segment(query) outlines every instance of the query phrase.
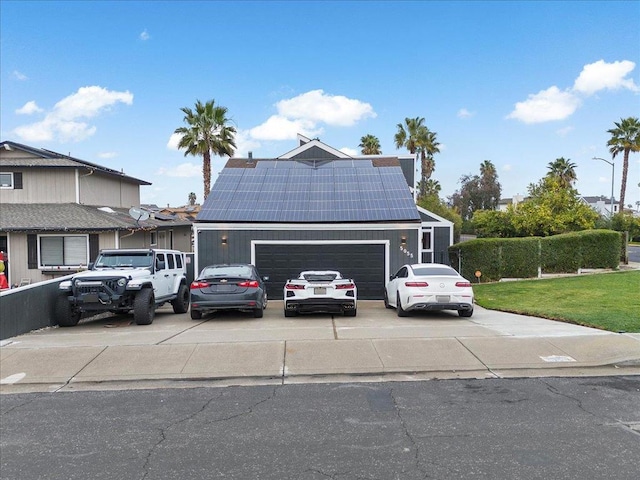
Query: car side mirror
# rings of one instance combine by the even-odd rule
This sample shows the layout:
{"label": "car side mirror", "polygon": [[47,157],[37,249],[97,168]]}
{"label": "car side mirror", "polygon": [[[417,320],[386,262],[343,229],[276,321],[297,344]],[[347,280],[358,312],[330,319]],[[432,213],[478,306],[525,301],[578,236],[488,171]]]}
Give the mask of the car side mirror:
{"label": "car side mirror", "polygon": [[94,264],[95,266],[94,262],[90,262],[88,265],[88,270],[94,270]]}
{"label": "car side mirror", "polygon": [[165,268],[165,262],[158,259],[156,259],[156,269],[157,271],[166,269]]}
{"label": "car side mirror", "polygon": [[268,276],[264,276],[263,278],[263,282],[264,281],[266,282],[270,280],[270,277]]}

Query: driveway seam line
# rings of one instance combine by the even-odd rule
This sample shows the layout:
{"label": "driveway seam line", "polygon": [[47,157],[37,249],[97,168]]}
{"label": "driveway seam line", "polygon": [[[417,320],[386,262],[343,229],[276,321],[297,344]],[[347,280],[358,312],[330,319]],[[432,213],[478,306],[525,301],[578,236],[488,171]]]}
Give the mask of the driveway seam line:
{"label": "driveway seam line", "polygon": [[106,346],[101,350],[81,368],[66,381],[64,385],[54,391],[53,393],[57,393],[58,392],[69,385],[81,372],[96,359],[110,347]]}

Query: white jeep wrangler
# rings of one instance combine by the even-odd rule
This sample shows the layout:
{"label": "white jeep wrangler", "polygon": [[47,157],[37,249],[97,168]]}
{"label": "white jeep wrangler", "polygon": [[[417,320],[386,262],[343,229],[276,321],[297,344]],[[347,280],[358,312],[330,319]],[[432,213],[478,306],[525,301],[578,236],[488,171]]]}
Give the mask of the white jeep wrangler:
{"label": "white jeep wrangler", "polygon": [[134,321],[139,325],[147,325],[152,323],[155,315],[155,309],[166,302],[171,302],[174,313],[184,313],[188,312],[190,295],[186,279],[186,269],[184,253],[174,250],[152,249],[112,249],[101,250],[95,262],[89,265],[89,270],[75,274],[71,279],[62,281],[59,286],[61,293],[56,303],[55,316],[59,325],[64,327],[77,325],[83,313],[89,312],[93,314],[108,311],[115,313],[126,313],[133,311]]}

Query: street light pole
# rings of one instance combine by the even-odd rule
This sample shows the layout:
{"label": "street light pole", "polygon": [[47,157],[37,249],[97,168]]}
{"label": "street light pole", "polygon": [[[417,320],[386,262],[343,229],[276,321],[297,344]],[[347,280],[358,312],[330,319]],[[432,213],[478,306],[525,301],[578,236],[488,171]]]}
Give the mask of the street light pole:
{"label": "street light pole", "polygon": [[613,161],[609,161],[603,158],[597,157],[593,157],[594,160],[600,160],[605,162],[612,166],[612,171],[611,192],[611,198],[610,200],[611,202],[610,219],[613,220],[614,206],[614,182],[615,168],[615,164]]}

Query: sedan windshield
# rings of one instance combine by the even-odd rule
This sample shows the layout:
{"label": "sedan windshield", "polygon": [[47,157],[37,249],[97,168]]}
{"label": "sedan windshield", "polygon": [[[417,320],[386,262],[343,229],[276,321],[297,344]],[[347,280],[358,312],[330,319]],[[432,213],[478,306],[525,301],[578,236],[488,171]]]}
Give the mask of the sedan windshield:
{"label": "sedan windshield", "polygon": [[222,266],[220,267],[207,267],[201,272],[200,278],[216,278],[223,277],[246,278],[251,278],[252,272],[250,268],[246,266]]}
{"label": "sedan windshield", "polygon": [[416,276],[458,276],[458,273],[454,269],[446,267],[418,267],[413,269],[413,271]]}

